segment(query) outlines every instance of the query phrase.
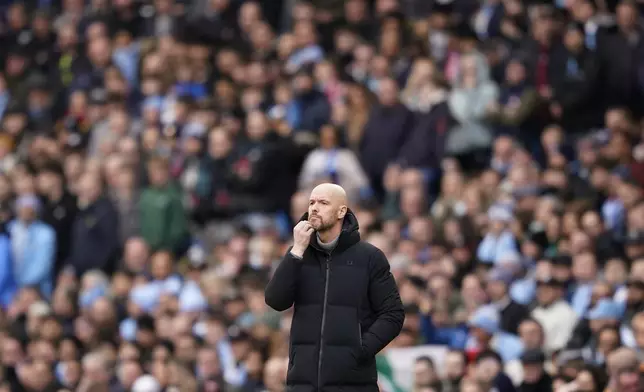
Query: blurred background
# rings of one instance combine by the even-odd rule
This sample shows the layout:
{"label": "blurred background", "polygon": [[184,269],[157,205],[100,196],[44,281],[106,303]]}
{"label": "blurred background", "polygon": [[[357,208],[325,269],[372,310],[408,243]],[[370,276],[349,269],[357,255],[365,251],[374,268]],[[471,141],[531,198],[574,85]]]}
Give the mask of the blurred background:
{"label": "blurred background", "polygon": [[0,392],[144,392],[285,391],[291,310],[279,315],[264,304],[263,288],[289,245],[293,225],[307,209],[309,191],[320,182],[335,182],[346,189],[363,238],[387,254],[407,312],[403,333],[378,356],[379,385],[384,392],[643,391],[644,331],[644,36],[641,1],[589,0],[194,0],[0,0]]}

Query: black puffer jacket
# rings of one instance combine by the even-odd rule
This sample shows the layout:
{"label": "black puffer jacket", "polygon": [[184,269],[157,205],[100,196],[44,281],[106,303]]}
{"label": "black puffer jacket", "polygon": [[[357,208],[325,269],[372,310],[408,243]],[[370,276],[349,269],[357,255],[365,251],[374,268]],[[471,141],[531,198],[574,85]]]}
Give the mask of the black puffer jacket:
{"label": "black puffer jacket", "polygon": [[287,379],[288,390],[297,392],[356,391],[378,391],[375,355],[397,336],[403,326],[404,310],[395,281],[390,271],[387,259],[380,250],[365,242],[361,243],[356,216],[350,210],[344,218],[343,229],[335,249],[329,254],[319,247],[314,234],[302,261],[287,253],[266,288],[265,299],[267,304],[278,311],[286,310],[294,304],[294,316],[291,328],[290,339],[289,368]]}

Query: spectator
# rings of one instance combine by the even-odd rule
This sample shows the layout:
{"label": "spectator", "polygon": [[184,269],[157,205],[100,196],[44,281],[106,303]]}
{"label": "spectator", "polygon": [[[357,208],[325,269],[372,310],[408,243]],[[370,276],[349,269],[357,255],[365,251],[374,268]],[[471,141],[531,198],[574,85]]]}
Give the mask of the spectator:
{"label": "spectator", "polygon": [[570,306],[563,300],[563,283],[554,279],[545,277],[537,281],[537,301],[538,305],[532,312],[532,316],[544,327],[545,337],[544,349],[551,353],[564,347],[566,343],[571,336],[578,317]]}
{"label": "spectator", "polygon": [[515,302],[508,296],[508,283],[512,281],[512,276],[501,270],[492,270],[487,280],[488,283],[487,288],[488,295],[492,301],[496,304],[500,311],[500,319],[501,329],[506,332],[517,335],[518,328],[520,323],[529,316],[529,311],[526,307]]}
{"label": "spectator", "polygon": [[492,140],[492,133],[486,123],[485,118],[487,108],[498,99],[498,87],[489,80],[489,71],[483,59],[479,55],[471,54],[461,58],[459,69],[459,78],[454,90],[450,94],[448,101],[451,112],[460,124],[453,129],[447,142],[447,151],[451,154],[463,154],[490,147]]}
{"label": "spectator", "polygon": [[23,195],[16,202],[17,218],[10,223],[8,229],[12,239],[12,250],[11,255],[13,275],[18,289],[31,286],[37,288],[45,295],[49,297],[53,290],[53,278],[55,258],[56,242],[55,233],[51,227],[38,220],[38,212],[40,208],[40,202],[35,195]]}
{"label": "spectator", "polygon": [[79,180],[79,211],[74,222],[72,233],[72,247],[69,259],[67,263],[74,268],[77,275],[82,276],[87,270],[98,269],[108,272],[113,271],[115,267],[115,258],[117,254],[119,245],[118,238],[118,222],[116,213],[112,204],[108,198],[101,196],[103,188],[100,180],[91,174],[85,174]]}
{"label": "spectator", "polygon": [[174,184],[170,183],[168,162],[161,158],[153,158],[148,163],[148,177],[150,181],[150,186],[142,192],[140,204],[141,216],[141,232],[142,236],[153,250],[164,249],[169,249],[178,254],[182,254],[187,248],[188,234],[182,200]]}
{"label": "spectator", "polygon": [[498,311],[493,307],[490,306],[481,308],[474,314],[469,322],[471,330],[471,336],[468,349],[470,354],[475,358],[479,358],[479,354],[488,350],[498,351],[503,360],[501,362],[517,359],[521,354],[523,347],[521,342],[516,336],[500,331],[499,326],[499,316]]}
{"label": "spectator", "polygon": [[293,128],[298,131],[307,132],[317,134],[321,126],[328,122],[330,118],[330,107],[327,98],[320,92],[315,89],[313,77],[309,69],[303,69],[296,74],[293,81],[295,97],[294,104],[298,111],[297,116],[299,120],[294,123]]}
{"label": "spectator", "polygon": [[75,197],[66,191],[62,170],[53,166],[43,168],[38,175],[38,189],[41,194],[45,196],[45,202],[43,207],[42,218],[43,222],[49,225],[55,230],[56,236],[56,252],[55,267],[53,272],[56,277],[69,257],[71,242],[71,232],[74,220],[77,213],[77,207]]}
{"label": "spectator", "polygon": [[358,201],[369,193],[369,183],[354,153],[348,149],[340,148],[339,132],[331,126],[324,126],[320,132],[320,148],[313,151],[308,155],[303,165],[299,181],[299,188],[302,190],[312,189],[315,185],[325,182],[331,182],[336,183],[346,189],[348,200]]}
{"label": "spectator", "polygon": [[[495,126],[497,135],[506,133],[514,135],[521,130],[532,134],[534,131],[530,127],[525,125],[527,120],[532,116],[538,104],[538,94],[528,83],[525,66],[520,59],[512,59],[507,65],[505,73],[505,82],[500,91],[498,101],[492,101],[486,109],[488,117]],[[523,137],[533,138],[535,136],[529,135],[523,135]]]}
{"label": "spectator", "polygon": [[382,181],[387,164],[400,157],[400,151],[407,136],[408,129],[413,121],[412,115],[397,98],[398,86],[394,80],[386,79],[381,83],[378,96],[378,104],[371,108],[368,121],[365,125],[360,147],[360,157],[362,166],[365,170],[370,182],[380,197],[384,191]]}
{"label": "spectator", "polygon": [[519,392],[540,391],[552,391],[552,380],[544,368],[545,356],[541,351],[525,351],[521,358],[523,366],[524,380],[518,390]]}

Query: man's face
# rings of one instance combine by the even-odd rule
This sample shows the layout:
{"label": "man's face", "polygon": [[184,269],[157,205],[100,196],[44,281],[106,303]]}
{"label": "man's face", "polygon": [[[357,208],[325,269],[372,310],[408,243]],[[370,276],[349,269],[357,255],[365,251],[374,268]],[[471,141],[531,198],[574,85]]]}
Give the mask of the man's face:
{"label": "man's face", "polygon": [[526,383],[533,384],[537,383],[540,380],[543,373],[543,366],[540,364],[523,364],[524,376],[524,380]]}
{"label": "man's face", "polygon": [[415,373],[415,382],[416,386],[428,386],[435,381],[435,375],[434,370],[428,363],[424,361],[420,361],[415,364],[414,375]]}
{"label": "man's face", "polygon": [[92,175],[88,174],[83,176],[79,184],[79,198],[85,203],[91,203],[97,200],[101,193],[101,187],[97,180],[92,176]]}
{"label": "man's face", "polygon": [[465,364],[463,356],[457,353],[451,353],[446,356],[445,363],[445,368],[447,379],[451,381],[455,381],[459,380],[464,376],[465,370]]}
{"label": "man's face", "polygon": [[637,13],[636,9],[632,6],[628,4],[622,4],[618,6],[616,11],[617,23],[621,28],[626,29],[631,29],[637,22]]}
{"label": "man's face", "polygon": [[519,335],[526,349],[537,349],[541,348],[542,342],[541,331],[539,327],[536,323],[532,322],[523,322],[519,327]]}
{"label": "man's face", "polygon": [[308,220],[316,231],[323,232],[333,227],[339,219],[340,209],[346,206],[339,206],[337,200],[334,199],[331,194],[325,191],[316,189],[312,193],[309,200],[309,206],[308,211],[309,215]]}
{"label": "man's face", "polygon": [[20,362],[23,358],[24,354],[19,342],[15,339],[10,339],[5,338],[3,342],[2,349],[2,364],[6,366],[14,366]]}
{"label": "man's face", "polygon": [[640,391],[643,385],[642,378],[638,372],[629,370],[627,371],[621,372],[617,378],[617,390],[624,392],[636,392]]}
{"label": "man's face", "polygon": [[500,301],[505,296],[506,292],[506,286],[503,282],[499,281],[490,281],[487,286],[487,292],[490,297],[493,301]]}
{"label": "man's face", "polygon": [[640,349],[644,349],[644,317],[635,317],[632,322],[632,327],[635,340],[638,348]]}
{"label": "man's face", "polygon": [[630,285],[627,290],[627,303],[633,305],[639,304],[644,301],[644,290],[634,285]]}
{"label": "man's face", "polygon": [[36,217],[36,213],[33,207],[24,206],[18,210],[18,215],[19,219],[25,222],[29,222],[33,221]]}
{"label": "man's face", "polygon": [[299,94],[303,94],[307,93],[312,90],[313,85],[313,81],[310,75],[301,74],[296,76],[293,82],[295,91]]}
{"label": "man's face", "polygon": [[548,305],[554,302],[558,297],[559,289],[551,285],[545,284],[539,284],[537,290],[537,300],[540,305]]}
{"label": "man's face", "polygon": [[56,187],[57,183],[57,177],[55,174],[48,172],[44,172],[39,175],[37,179],[39,191],[43,193],[48,193],[52,191]]}
{"label": "man's face", "polygon": [[378,96],[381,104],[387,106],[391,106],[395,104],[397,100],[398,90],[397,86],[393,80],[385,79],[387,80],[382,81],[380,85],[379,92]]}
{"label": "man's face", "polygon": [[156,186],[162,186],[166,184],[168,180],[169,175],[168,171],[165,166],[159,164],[157,165],[151,165],[149,169],[149,178],[151,183]]}
{"label": "man's face", "polygon": [[216,376],[220,373],[219,364],[216,352],[210,349],[204,349],[198,353],[198,364],[197,364],[201,377],[208,378]]}

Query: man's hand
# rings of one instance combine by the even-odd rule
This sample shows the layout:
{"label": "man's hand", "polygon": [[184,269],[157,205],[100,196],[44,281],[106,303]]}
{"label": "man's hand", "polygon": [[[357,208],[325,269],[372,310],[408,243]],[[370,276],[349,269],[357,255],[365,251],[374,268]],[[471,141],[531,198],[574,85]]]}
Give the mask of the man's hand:
{"label": "man's hand", "polygon": [[310,242],[311,236],[314,231],[314,229],[311,224],[307,221],[302,221],[295,226],[293,230],[294,244],[291,253],[295,256],[301,258],[303,257],[304,253],[308,247]]}

